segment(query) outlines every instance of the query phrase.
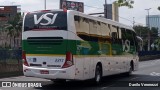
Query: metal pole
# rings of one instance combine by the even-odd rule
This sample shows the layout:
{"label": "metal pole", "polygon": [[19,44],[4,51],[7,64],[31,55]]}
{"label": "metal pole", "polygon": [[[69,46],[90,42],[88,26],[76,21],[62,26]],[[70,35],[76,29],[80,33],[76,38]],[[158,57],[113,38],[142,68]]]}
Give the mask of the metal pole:
{"label": "metal pole", "polygon": [[148,18],[147,16],[148,20],[148,29],[149,27],[148,34],[148,51],[150,51],[150,28],[149,15],[149,11],[151,8],[147,9],[144,10],[147,10],[148,14]]}
{"label": "metal pole", "polygon": [[44,0],[44,8],[46,11],[46,0]]}
{"label": "metal pole", "polygon": [[133,26],[134,28],[135,21],[135,17],[133,17]]}

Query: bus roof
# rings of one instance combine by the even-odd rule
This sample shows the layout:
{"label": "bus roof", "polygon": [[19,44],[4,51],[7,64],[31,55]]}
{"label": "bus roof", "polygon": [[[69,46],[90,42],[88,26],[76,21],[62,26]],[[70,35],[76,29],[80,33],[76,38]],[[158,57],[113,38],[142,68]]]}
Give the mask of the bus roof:
{"label": "bus roof", "polygon": [[73,13],[72,14],[84,17],[94,20],[107,23],[108,24],[114,25],[115,26],[119,26],[121,28],[125,28],[131,30],[135,31],[134,30],[131,26],[130,26],[120,23],[119,22],[108,19],[103,18],[101,17],[97,17],[85,14],[84,13],[72,10],[68,10],[67,12],[69,13]]}
{"label": "bus roof", "polygon": [[[67,13],[80,16],[88,18],[94,20],[107,23],[108,24],[110,24],[115,26],[119,26],[120,28],[124,28],[134,31],[134,29],[130,26],[120,23],[119,22],[104,18],[101,17],[97,17],[85,14],[81,12],[73,10],[67,10]],[[64,11],[61,9],[54,9],[52,10],[42,10],[30,12],[28,13],[35,13],[46,12],[59,11]],[[66,12],[65,10],[64,12]]]}

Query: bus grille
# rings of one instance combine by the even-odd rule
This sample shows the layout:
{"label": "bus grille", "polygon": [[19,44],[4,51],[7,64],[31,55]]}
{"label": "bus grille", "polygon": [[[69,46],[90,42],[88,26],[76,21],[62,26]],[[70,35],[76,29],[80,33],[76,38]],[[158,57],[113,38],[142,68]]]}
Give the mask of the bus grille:
{"label": "bus grille", "polygon": [[29,37],[28,39],[27,37],[27,42],[30,44],[36,45],[35,44],[43,45],[47,44],[48,45],[52,45],[50,44],[55,45],[59,45],[63,42],[63,38],[61,37]]}

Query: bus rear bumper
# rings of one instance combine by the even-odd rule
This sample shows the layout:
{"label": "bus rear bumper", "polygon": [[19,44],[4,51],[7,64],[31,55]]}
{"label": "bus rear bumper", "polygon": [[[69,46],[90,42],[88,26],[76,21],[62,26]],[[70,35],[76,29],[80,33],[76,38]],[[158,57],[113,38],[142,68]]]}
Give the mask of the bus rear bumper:
{"label": "bus rear bumper", "polygon": [[[24,76],[33,77],[43,78],[48,79],[69,79],[70,80],[75,79],[75,71],[74,66],[68,67],[69,68],[58,69],[54,69],[40,68],[30,67],[23,65],[23,70]],[[48,73],[42,74],[41,71],[48,71]]]}

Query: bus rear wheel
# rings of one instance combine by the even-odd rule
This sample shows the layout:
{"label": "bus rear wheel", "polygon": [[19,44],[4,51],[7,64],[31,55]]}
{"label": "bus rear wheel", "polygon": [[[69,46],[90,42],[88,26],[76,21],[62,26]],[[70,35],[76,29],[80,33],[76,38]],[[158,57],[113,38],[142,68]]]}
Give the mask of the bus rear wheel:
{"label": "bus rear wheel", "polygon": [[100,84],[102,77],[102,69],[99,64],[98,66],[97,64],[95,72],[95,79],[94,77],[95,84]]}

